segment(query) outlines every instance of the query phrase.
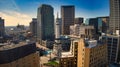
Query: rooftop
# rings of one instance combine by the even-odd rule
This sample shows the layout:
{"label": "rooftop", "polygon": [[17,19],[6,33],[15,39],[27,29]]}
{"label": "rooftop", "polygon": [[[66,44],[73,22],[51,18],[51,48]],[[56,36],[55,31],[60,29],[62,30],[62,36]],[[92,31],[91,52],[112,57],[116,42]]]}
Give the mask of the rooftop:
{"label": "rooftop", "polygon": [[[3,44],[5,46],[0,47],[0,51],[5,50],[13,49],[14,48],[23,46],[29,44],[26,42],[21,42],[18,44],[9,43],[5,45]],[[2,44],[1,43],[1,45],[2,45]]]}
{"label": "rooftop", "polygon": [[115,35],[107,34],[103,36],[109,37],[116,38],[120,37],[120,35],[117,35],[113,34]]}
{"label": "rooftop", "polygon": [[104,43],[100,40],[89,39],[85,39],[85,47],[88,48],[92,48],[100,45],[104,45]]}
{"label": "rooftop", "polygon": [[62,52],[62,57],[61,55],[62,58],[67,57],[74,57],[74,55],[70,52]]}
{"label": "rooftop", "polygon": [[67,7],[65,8],[74,7],[74,5],[73,5],[63,5],[60,7]]}

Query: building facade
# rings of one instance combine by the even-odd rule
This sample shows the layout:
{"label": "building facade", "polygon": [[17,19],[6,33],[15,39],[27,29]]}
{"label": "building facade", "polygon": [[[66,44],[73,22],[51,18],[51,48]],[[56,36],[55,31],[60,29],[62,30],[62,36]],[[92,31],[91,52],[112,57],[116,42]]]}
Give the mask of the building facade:
{"label": "building facade", "polygon": [[101,33],[107,33],[107,31],[109,28],[109,17],[97,17],[98,19],[98,32]]}
{"label": "building facade", "polygon": [[75,10],[74,6],[61,6],[61,11],[62,25],[62,35],[69,35],[70,33],[70,28],[69,30],[70,25],[73,25],[74,23],[75,14]]}
{"label": "building facade", "polygon": [[40,66],[39,63],[40,65],[39,58],[39,53],[36,52],[36,44],[34,43],[30,43],[26,44],[24,43],[20,43],[18,44],[14,44],[6,45],[2,47],[0,47],[0,67],[40,67]]}
{"label": "building facade", "polygon": [[40,44],[42,40],[54,40],[54,21],[53,8],[52,6],[44,4],[43,4],[38,8],[37,15],[37,36],[39,41],[40,39]]}
{"label": "building facade", "polygon": [[70,35],[79,36],[80,36],[80,25],[78,24],[73,24],[75,25],[71,25],[70,28]]}
{"label": "building facade", "polygon": [[93,38],[95,33],[95,31],[94,26],[86,25],[82,24],[84,25],[75,24],[73,25],[71,25],[70,28],[70,35],[73,36],[84,38]]}
{"label": "building facade", "polygon": [[81,39],[77,41],[76,40],[75,44],[78,45],[78,55],[79,55],[77,59],[78,59],[77,63],[77,67],[106,67],[107,65],[107,53],[106,55],[107,51],[107,45],[97,41],[98,40],[89,40],[85,39],[87,40],[83,39]]}
{"label": "building facade", "polygon": [[33,36],[37,36],[37,19],[35,18],[34,17],[30,23],[30,30],[33,35]]}
{"label": "building facade", "polygon": [[80,17],[79,18],[75,18],[74,23],[75,24],[79,24],[80,25],[84,22],[84,18]]}
{"label": "building facade", "polygon": [[[116,30],[120,30],[120,0],[110,0],[110,22],[109,27],[110,25],[110,29],[114,34]],[[119,34],[120,34],[120,33],[119,32]]]}
{"label": "building facade", "polygon": [[97,34],[106,33],[108,33],[109,25],[109,16],[104,16],[106,17],[102,17],[90,18],[85,21],[89,24],[87,25],[93,25],[95,29]]}
{"label": "building facade", "polygon": [[5,20],[0,17],[0,37],[4,35],[5,33],[4,21]]}
{"label": "building facade", "polygon": [[101,41],[93,40],[81,39],[77,38],[76,40],[76,38],[74,39],[73,40],[71,44],[70,51],[68,52],[64,52],[61,54],[60,63],[60,67],[107,67],[107,45],[102,43]]}
{"label": "building facade", "polygon": [[55,42],[53,49],[55,51],[57,50],[55,49],[54,48],[58,47],[57,46],[56,42],[57,44],[58,41],[61,45],[62,51],[65,52],[69,51],[70,49],[71,41],[70,37],[66,36],[60,36],[62,37],[58,38],[55,40],[56,44]]}
{"label": "building facade", "polygon": [[[103,22],[102,23],[101,27],[102,25],[101,29],[101,32],[104,33],[108,33],[109,27],[109,16],[105,16],[107,17],[97,17],[99,18],[99,22]],[[99,28],[100,28],[100,27],[99,26]]]}
{"label": "building facade", "polygon": [[[99,42],[99,41],[92,40],[90,41],[85,43],[86,46],[85,51],[85,56],[82,58],[80,59],[84,59],[83,64],[84,62],[84,67],[107,67],[108,63],[107,58],[107,45],[104,43]],[[88,44],[89,44],[89,45],[88,46]],[[83,50],[84,52],[84,49]],[[84,54],[84,53],[83,52],[83,54]]]}
{"label": "building facade", "polygon": [[120,36],[116,35],[105,35],[107,36],[102,36],[103,41],[106,41],[107,45],[108,53],[108,62],[109,64],[114,63],[120,63],[120,39],[119,41]]}
{"label": "building facade", "polygon": [[89,25],[93,25],[95,29],[95,30],[97,34],[99,30],[98,29],[98,18],[89,18]]}
{"label": "building facade", "polygon": [[55,38],[60,38],[61,32],[61,18],[60,20],[58,13],[57,16],[55,24]]}

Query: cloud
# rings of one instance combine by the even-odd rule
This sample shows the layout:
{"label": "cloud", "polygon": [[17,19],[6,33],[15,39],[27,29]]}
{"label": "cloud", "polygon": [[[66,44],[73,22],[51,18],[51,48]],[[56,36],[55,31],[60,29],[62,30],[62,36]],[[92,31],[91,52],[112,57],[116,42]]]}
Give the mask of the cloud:
{"label": "cloud", "polygon": [[8,26],[15,26],[19,23],[20,24],[29,25],[30,20],[31,22],[32,17],[29,16],[29,15],[18,12],[14,11],[7,11],[3,12],[0,12],[0,16],[4,19],[5,19],[5,25]]}
{"label": "cloud", "polygon": [[5,18],[5,25],[8,26],[15,26],[19,23],[20,24],[29,25],[29,23],[31,20],[31,16],[30,16],[27,14],[22,13],[20,8],[19,7],[16,3],[15,0],[0,0],[0,18],[1,16],[4,20]]}

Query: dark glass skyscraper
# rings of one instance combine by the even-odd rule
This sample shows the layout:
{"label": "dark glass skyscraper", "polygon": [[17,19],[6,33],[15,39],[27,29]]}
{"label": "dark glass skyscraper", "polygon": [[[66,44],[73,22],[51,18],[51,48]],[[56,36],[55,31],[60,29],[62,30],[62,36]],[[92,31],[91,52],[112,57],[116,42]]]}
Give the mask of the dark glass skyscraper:
{"label": "dark glass skyscraper", "polygon": [[110,0],[110,22],[109,27],[110,25],[110,30],[114,32],[114,34],[116,30],[120,30],[120,0]]}
{"label": "dark glass skyscraper", "polygon": [[98,22],[98,18],[90,18],[89,21],[89,25],[95,26],[94,27],[97,34],[99,30],[98,29],[98,25],[99,27]]}
{"label": "dark glass skyscraper", "polygon": [[43,4],[38,8],[37,17],[37,36],[40,41],[45,40],[53,40],[54,38],[54,21],[53,8],[52,6],[44,4]]}
{"label": "dark glass skyscraper", "polygon": [[0,37],[4,35],[5,33],[4,21],[5,20],[0,17]]}
{"label": "dark glass skyscraper", "polygon": [[69,35],[70,33],[70,25],[73,25],[74,23],[75,14],[75,10],[74,6],[61,6],[61,11],[62,25],[62,35]]}

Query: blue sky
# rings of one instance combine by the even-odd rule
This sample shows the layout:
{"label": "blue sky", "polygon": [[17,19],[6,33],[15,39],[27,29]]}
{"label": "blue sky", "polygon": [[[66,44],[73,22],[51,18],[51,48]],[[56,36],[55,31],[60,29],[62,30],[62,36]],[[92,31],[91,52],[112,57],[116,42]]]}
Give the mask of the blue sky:
{"label": "blue sky", "polygon": [[59,12],[60,14],[60,9],[61,5],[74,5],[75,7],[75,16],[78,17],[90,18],[94,17],[103,16],[108,16],[109,14],[109,0],[0,0],[0,16],[6,20],[6,24],[4,25],[9,26],[13,25],[12,26],[19,24],[18,23],[26,25],[29,25],[29,23],[32,19],[30,18],[33,18],[37,16],[37,8],[42,4],[47,4],[51,5],[54,9],[54,14],[56,17],[56,13]]}

